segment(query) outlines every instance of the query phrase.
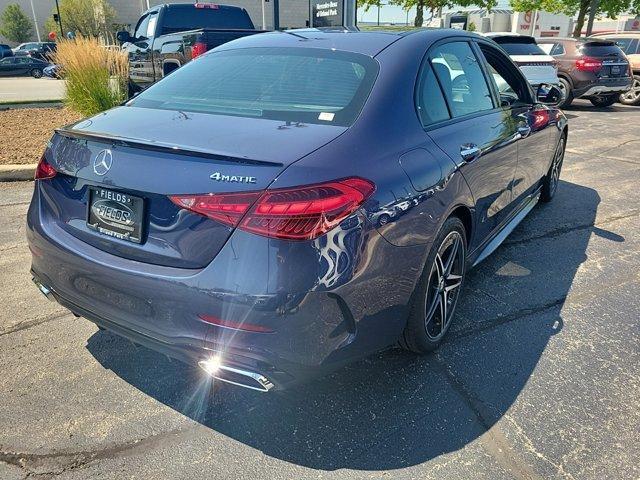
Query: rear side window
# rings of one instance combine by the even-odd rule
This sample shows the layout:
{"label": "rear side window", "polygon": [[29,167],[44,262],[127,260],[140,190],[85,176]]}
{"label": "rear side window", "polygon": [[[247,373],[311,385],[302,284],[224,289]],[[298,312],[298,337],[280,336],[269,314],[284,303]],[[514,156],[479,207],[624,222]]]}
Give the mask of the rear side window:
{"label": "rear side window", "polygon": [[450,118],[449,112],[442,92],[430,63],[426,61],[419,79],[416,94],[416,101],[417,107],[423,126],[427,126]]}
{"label": "rear side window", "polygon": [[132,106],[280,120],[294,122],[348,126],[355,120],[370,92],[378,72],[378,63],[370,57],[358,54],[313,48],[250,48],[211,52],[187,64],[140,94],[127,104]]}
{"label": "rear side window", "polygon": [[615,40],[617,45],[623,50],[625,54],[635,54],[637,50],[638,46],[638,39],[632,38],[619,38]]}
{"label": "rear side window", "polygon": [[478,60],[468,42],[452,42],[434,47],[430,55],[430,61],[453,117],[458,117],[494,108],[491,94]]}
{"label": "rear side window", "polygon": [[560,43],[548,43],[546,44],[539,44],[538,46],[546,53],[552,56],[561,55],[565,54],[564,46]]}
{"label": "rear side window", "polygon": [[[219,6],[212,8],[203,4],[186,4],[184,5],[171,5],[165,8],[163,13],[162,28],[162,34],[172,33],[176,32],[201,28],[228,29],[254,29],[254,26],[248,14],[244,9]],[[195,5],[203,5],[202,9]]]}

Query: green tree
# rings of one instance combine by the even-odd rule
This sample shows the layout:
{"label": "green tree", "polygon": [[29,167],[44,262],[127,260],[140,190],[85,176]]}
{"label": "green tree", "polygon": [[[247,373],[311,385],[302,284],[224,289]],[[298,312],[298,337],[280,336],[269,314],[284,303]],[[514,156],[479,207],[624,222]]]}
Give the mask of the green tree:
{"label": "green tree", "polygon": [[424,15],[425,9],[433,13],[444,7],[453,5],[453,1],[441,0],[390,0],[386,3],[379,0],[358,0],[358,5],[364,7],[367,12],[371,7],[376,7],[379,5],[387,5],[385,4],[401,6],[404,10],[408,10],[412,8],[416,8],[416,16],[413,24],[417,27],[421,27],[424,21]]}
{"label": "green tree", "polygon": [[27,16],[22,10],[18,4],[8,4],[0,16],[0,34],[1,34],[11,41],[18,43],[26,42],[31,38],[33,25],[29,18]]}
{"label": "green tree", "polygon": [[72,31],[81,36],[88,37],[97,38],[101,36],[109,38],[112,32],[112,28],[116,15],[115,9],[105,0],[60,0],[59,4],[61,21],[65,32],[60,32],[59,24],[53,20],[53,14],[55,9],[47,20],[45,24],[46,31],[55,31],[60,36],[64,37],[67,32]]}
{"label": "green tree", "polygon": [[[511,5],[514,10],[524,12],[528,11],[541,10],[547,11],[553,13],[560,13],[572,16],[577,14],[577,17],[573,34],[576,38],[580,36],[586,20],[590,14],[591,0],[510,0]],[[620,14],[628,11],[635,14],[640,13],[640,0],[600,0],[596,15],[604,15],[614,19]]]}
{"label": "green tree", "polygon": [[[493,9],[497,4],[497,0],[388,0],[388,4],[400,6],[406,10],[416,7],[416,15],[414,23],[415,27],[421,27],[424,21],[424,16],[425,10],[429,12],[433,15],[441,9],[447,7],[451,7],[455,5],[465,6],[463,7],[475,6],[489,10]],[[358,0],[358,5],[364,7],[366,12],[372,7],[376,7],[380,4],[385,4],[378,0]]]}

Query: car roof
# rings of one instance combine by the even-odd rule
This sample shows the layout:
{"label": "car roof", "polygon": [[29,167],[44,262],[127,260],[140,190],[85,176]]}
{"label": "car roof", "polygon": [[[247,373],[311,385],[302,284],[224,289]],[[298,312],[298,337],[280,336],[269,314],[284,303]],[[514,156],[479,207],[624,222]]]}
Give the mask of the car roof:
{"label": "car roof", "polygon": [[369,56],[375,56],[390,45],[407,36],[423,36],[425,45],[450,36],[467,36],[471,38],[483,38],[477,34],[460,30],[423,28],[404,31],[363,31],[352,28],[341,28],[310,28],[279,31],[275,31],[244,37],[222,45],[214,50],[225,50],[241,48],[272,47],[290,47],[331,49],[363,54]]}
{"label": "car roof", "polygon": [[607,33],[601,33],[593,34],[590,38],[602,39],[619,38],[640,38],[640,32],[627,31],[629,32]]}

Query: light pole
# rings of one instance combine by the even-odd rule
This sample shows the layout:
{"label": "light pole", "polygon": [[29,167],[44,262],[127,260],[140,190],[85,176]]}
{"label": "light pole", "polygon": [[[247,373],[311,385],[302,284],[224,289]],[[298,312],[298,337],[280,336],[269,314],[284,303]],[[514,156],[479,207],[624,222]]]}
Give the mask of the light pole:
{"label": "light pole", "polygon": [[32,14],[36,31],[38,42],[41,42],[41,38],[38,24],[33,3],[33,0],[30,0],[30,4],[32,12]]}
{"label": "light pole", "polygon": [[62,25],[60,13],[58,0],[55,0],[56,5],[56,9],[58,17],[58,22],[62,38],[63,36],[64,38],[64,33]]}

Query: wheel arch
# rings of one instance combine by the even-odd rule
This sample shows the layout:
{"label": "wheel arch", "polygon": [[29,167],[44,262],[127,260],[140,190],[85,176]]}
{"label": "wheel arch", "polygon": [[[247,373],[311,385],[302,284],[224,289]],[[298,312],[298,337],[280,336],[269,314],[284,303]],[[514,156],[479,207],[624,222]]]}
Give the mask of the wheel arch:
{"label": "wheel arch", "polygon": [[453,208],[453,209],[445,219],[445,223],[447,219],[452,217],[456,217],[462,222],[465,229],[465,235],[468,249],[470,245],[472,237],[473,229],[473,216],[470,208],[465,205],[461,204]]}

